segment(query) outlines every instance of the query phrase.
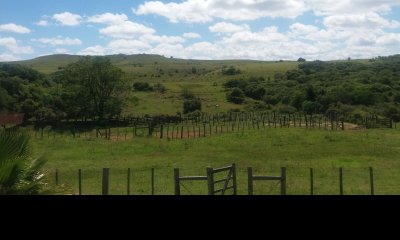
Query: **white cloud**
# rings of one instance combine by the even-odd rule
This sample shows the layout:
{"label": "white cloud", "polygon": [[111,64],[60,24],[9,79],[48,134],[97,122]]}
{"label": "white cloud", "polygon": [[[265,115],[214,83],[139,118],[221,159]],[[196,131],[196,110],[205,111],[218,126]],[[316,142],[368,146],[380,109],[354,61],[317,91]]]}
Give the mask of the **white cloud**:
{"label": "white cloud", "polygon": [[0,62],[5,61],[16,61],[21,59],[11,54],[0,54]]}
{"label": "white cloud", "polygon": [[201,38],[201,35],[197,33],[189,32],[187,33],[185,33],[182,35],[184,38],[191,39]]}
{"label": "white cloud", "polygon": [[224,22],[219,22],[214,25],[209,27],[209,29],[211,32],[218,33],[233,33],[237,32],[246,31],[250,29],[250,27],[246,24],[238,25],[230,23]]}
{"label": "white cloud", "polygon": [[128,39],[119,39],[117,40],[113,40],[108,44],[107,48],[111,54],[116,54],[120,53],[125,54],[135,54],[147,51],[151,48],[151,45],[143,41]]}
{"label": "white cloud", "polygon": [[184,51],[184,49],[183,45],[179,44],[172,44],[166,43],[162,43],[157,45],[151,49],[149,51],[150,54],[155,54],[167,56],[176,56],[176,55],[180,56],[182,55],[182,51]]}
{"label": "white cloud", "polygon": [[86,56],[88,55],[101,56],[106,54],[106,49],[99,45],[94,46],[90,47],[89,47],[81,51],[77,52],[78,55],[82,55]]}
{"label": "white cloud", "polygon": [[399,26],[399,21],[390,21],[373,12],[364,14],[357,14],[335,15],[326,17],[323,21],[324,25],[329,28],[342,29],[352,28],[356,29],[363,28],[367,29],[386,28],[395,28]]}
{"label": "white cloud", "polygon": [[185,39],[179,36],[164,36],[166,35],[161,36],[150,34],[149,35],[145,35],[141,37],[140,38],[141,41],[148,43],[159,43],[172,44],[181,43],[185,42]]}
{"label": "white cloud", "polygon": [[68,49],[58,48],[55,50],[55,53],[60,54],[70,54],[70,51]]}
{"label": "white cloud", "polygon": [[81,45],[82,43],[82,41],[81,40],[77,38],[73,39],[68,37],[66,38],[58,37],[56,38],[48,38],[32,39],[32,41],[39,42],[44,44],[48,44],[53,46],[58,45]]}
{"label": "white cloud", "polygon": [[317,15],[325,15],[348,14],[354,14],[374,12],[381,13],[386,13],[391,11],[392,7],[400,5],[400,2],[397,0],[305,0],[306,4],[311,8],[312,8]]}
{"label": "white cloud", "polygon": [[37,22],[36,21],[35,25],[40,26],[46,27],[44,26],[49,26],[49,22],[46,20],[41,20]]}
{"label": "white cloud", "polygon": [[80,25],[82,18],[80,15],[69,13],[71,12],[66,12],[62,13],[54,14],[52,18],[58,22],[62,25],[67,26],[75,26]]}
{"label": "white cloud", "polygon": [[31,30],[25,27],[20,25],[16,25],[15,23],[10,23],[6,24],[0,25],[0,32],[10,32],[22,34],[26,34],[31,32]]}
{"label": "white cloud", "polygon": [[138,9],[133,9],[134,13],[138,15],[153,14],[159,15],[167,18],[172,22],[198,22],[202,23],[206,22],[210,22],[217,18],[236,21],[241,20],[253,20],[265,17],[275,17],[294,18],[304,13],[307,9],[303,0],[231,0],[227,1],[213,0],[185,0],[185,1],[177,3],[176,2],[164,3],[160,1],[149,1],[139,5]]}
{"label": "white cloud", "polygon": [[378,38],[376,41],[377,43],[385,46],[390,45],[388,46],[393,46],[399,48],[400,44],[400,34],[398,33],[390,33],[388,34],[387,34]]}
{"label": "white cloud", "polygon": [[7,37],[5,38],[0,38],[0,45],[10,51],[11,53],[16,54],[30,54],[34,52],[33,48],[30,46],[19,46],[16,39],[11,37]]}
{"label": "white cloud", "polygon": [[87,21],[88,22],[95,23],[99,23],[111,25],[115,25],[123,23],[126,21],[128,21],[128,17],[124,14],[120,14],[104,13],[105,14],[96,15],[88,18]]}
{"label": "white cloud", "polygon": [[155,30],[151,28],[145,26],[141,24],[136,23],[129,21],[128,21],[121,22],[123,23],[108,26],[108,27],[102,29],[101,28],[99,32],[104,35],[110,36],[116,38],[133,38],[137,36],[148,34],[152,34],[155,33]]}
{"label": "white cloud", "polygon": [[311,25],[305,25],[301,23],[295,23],[290,26],[291,33],[297,36],[307,35],[313,33],[317,32],[319,30],[318,27]]}
{"label": "white cloud", "polygon": [[204,59],[206,60],[215,58],[219,58],[220,54],[223,53],[217,44],[215,44],[208,42],[205,41],[201,42],[195,43],[185,48],[185,53],[189,58]]}

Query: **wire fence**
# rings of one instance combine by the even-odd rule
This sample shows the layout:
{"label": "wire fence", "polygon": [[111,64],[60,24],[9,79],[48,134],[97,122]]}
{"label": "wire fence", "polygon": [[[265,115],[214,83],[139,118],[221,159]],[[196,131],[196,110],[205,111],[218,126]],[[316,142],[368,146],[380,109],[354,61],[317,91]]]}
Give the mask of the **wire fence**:
{"label": "wire fence", "polygon": [[[335,167],[329,168],[313,168],[311,173],[311,168],[287,167],[286,180],[286,194],[291,195],[372,195],[400,195],[400,169],[390,168],[339,168]],[[167,167],[160,168],[138,169],[133,168],[129,169],[113,168],[109,169],[109,189],[108,194],[113,195],[174,195],[174,169]],[[89,195],[101,195],[103,187],[103,169],[81,169],[81,178],[79,178],[79,170],[65,170],[59,169],[47,172],[47,189],[58,189],[60,194]],[[273,181],[256,181],[254,185],[254,195],[281,195],[281,188],[279,182]],[[186,181],[181,183],[181,195],[207,195],[207,183],[199,181]],[[248,195],[248,173],[245,167],[237,167],[237,187],[239,195]],[[254,168],[253,175],[261,175],[280,176],[280,168]],[[190,168],[180,168],[180,172],[187,176],[197,176],[206,174],[206,167]]]}

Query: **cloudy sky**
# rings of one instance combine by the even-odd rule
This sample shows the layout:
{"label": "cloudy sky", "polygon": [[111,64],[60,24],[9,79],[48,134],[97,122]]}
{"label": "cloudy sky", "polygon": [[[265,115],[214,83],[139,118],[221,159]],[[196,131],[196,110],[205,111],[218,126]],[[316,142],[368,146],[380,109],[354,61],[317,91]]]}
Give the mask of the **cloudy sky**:
{"label": "cloudy sky", "polygon": [[297,60],[300,56],[310,60],[328,60],[352,58],[366,58],[400,53],[400,0],[163,0],[159,1],[127,0],[0,0],[0,61],[28,59],[44,55],[60,53],[88,55],[129,54],[145,53],[163,55],[167,57],[201,59],[224,59]]}

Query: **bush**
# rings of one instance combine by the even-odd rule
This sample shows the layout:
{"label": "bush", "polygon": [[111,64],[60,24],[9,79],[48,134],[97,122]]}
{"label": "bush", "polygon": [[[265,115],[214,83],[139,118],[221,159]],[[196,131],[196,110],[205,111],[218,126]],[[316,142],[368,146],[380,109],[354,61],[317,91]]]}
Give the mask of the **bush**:
{"label": "bush", "polygon": [[264,87],[255,85],[250,85],[246,87],[245,92],[246,96],[252,98],[256,100],[261,100],[266,93],[266,91]]}
{"label": "bush", "polygon": [[149,83],[143,82],[137,82],[133,84],[134,89],[137,91],[145,91],[143,92],[149,91],[153,91],[153,87],[151,87]]}
{"label": "bush", "polygon": [[240,104],[244,102],[245,98],[245,96],[243,92],[240,88],[234,88],[231,92],[227,94],[227,99],[228,101],[236,104]]}
{"label": "bush", "polygon": [[183,112],[185,114],[191,113],[197,111],[201,111],[202,107],[201,100],[197,98],[192,98],[194,99],[188,99],[184,101]]}
{"label": "bush", "polygon": [[222,74],[225,75],[236,75],[241,73],[241,70],[239,69],[237,69],[233,66],[231,66],[227,68],[223,68],[222,70]]}

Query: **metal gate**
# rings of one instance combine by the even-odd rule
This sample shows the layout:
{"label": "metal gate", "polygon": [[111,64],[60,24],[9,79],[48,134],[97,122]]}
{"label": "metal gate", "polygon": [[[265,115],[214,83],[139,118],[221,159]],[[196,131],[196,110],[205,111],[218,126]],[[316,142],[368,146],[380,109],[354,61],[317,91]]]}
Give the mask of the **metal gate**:
{"label": "metal gate", "polygon": [[[237,195],[236,169],[236,165],[234,163],[230,166],[216,169],[209,167],[206,170],[207,176],[181,176],[178,168],[174,168],[175,191],[175,195],[180,195],[181,191],[180,190],[181,185],[181,181],[207,181],[208,185],[208,195],[217,195],[215,194],[226,195],[227,190],[232,190],[232,195]],[[220,179],[216,180],[215,179],[222,175],[225,177]],[[223,175],[224,173],[227,175]]]}

